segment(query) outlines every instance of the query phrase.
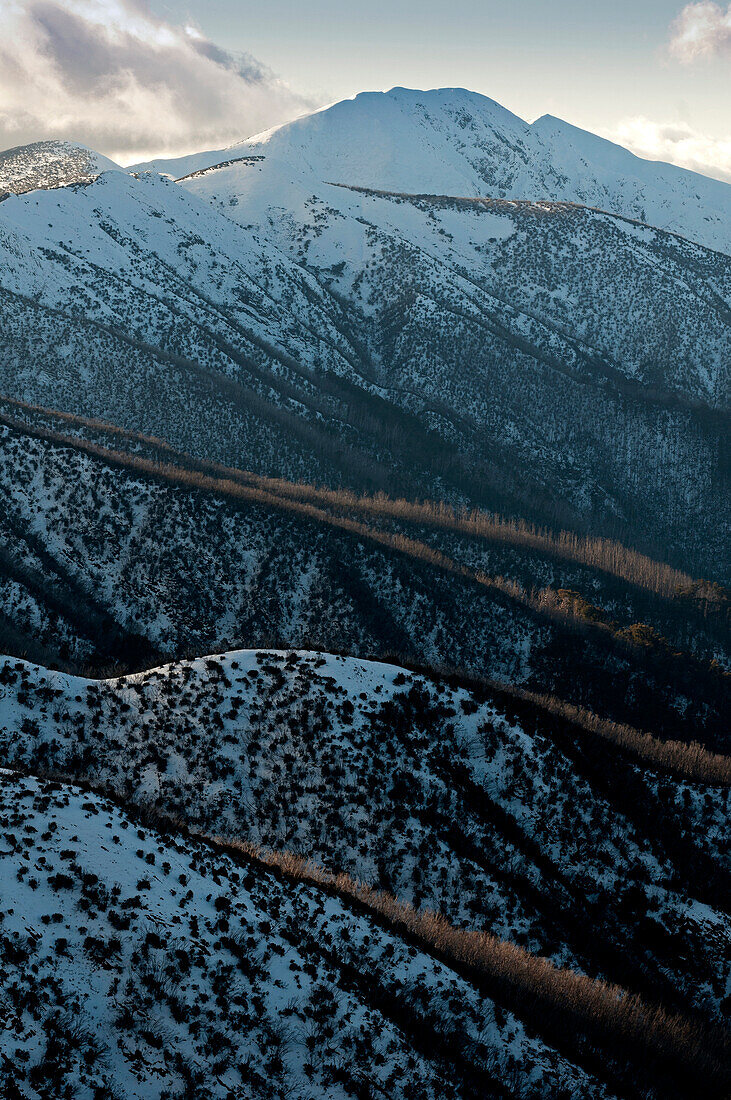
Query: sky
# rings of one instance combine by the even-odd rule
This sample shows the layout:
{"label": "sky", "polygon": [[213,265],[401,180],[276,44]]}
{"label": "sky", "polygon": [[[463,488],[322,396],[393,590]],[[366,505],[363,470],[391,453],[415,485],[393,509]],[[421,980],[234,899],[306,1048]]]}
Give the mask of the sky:
{"label": "sky", "polygon": [[0,148],[53,137],[80,141],[124,163],[163,154],[170,155],[223,146],[312,109],[366,90],[385,90],[396,85],[421,88],[459,86],[484,93],[529,121],[547,112],[610,138],[651,159],[665,159],[731,182],[731,5],[707,0],[684,5],[667,0],[499,0],[370,0],[356,4],[348,0],[268,0],[254,4],[243,0],[0,0]]}

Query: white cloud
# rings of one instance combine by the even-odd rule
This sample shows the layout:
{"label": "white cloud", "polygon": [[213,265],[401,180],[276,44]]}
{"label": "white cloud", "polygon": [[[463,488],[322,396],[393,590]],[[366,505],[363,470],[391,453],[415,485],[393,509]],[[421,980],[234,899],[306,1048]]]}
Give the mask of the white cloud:
{"label": "white cloud", "polygon": [[688,4],[671,26],[671,37],[668,49],[671,55],[683,63],[690,63],[700,59],[716,56],[731,56],[731,2],[724,11],[722,6],[709,0]]}
{"label": "white cloud", "polygon": [[2,0],[0,7],[0,148],[48,138],[76,140],[124,162],[159,153],[172,155],[227,144],[302,113],[312,106],[248,54],[231,54],[203,36],[196,27],[167,23],[152,14],[145,0]]}
{"label": "white cloud", "polygon": [[605,132],[605,136],[647,159],[665,161],[731,183],[731,139],[719,139],[697,132],[683,122],[657,122],[640,116],[623,119],[614,129]]}

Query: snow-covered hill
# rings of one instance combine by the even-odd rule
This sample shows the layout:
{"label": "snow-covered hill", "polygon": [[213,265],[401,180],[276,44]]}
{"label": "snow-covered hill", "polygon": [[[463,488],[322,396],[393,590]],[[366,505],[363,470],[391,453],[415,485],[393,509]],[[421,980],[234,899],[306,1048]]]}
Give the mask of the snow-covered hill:
{"label": "snow-covered hill", "polygon": [[[319,1100],[346,1100],[370,1095],[431,1100],[475,1100],[475,1080],[484,1100],[503,1100],[502,1080],[516,1080],[524,1090],[567,1091],[573,1097],[600,1100],[613,1096],[601,1077],[562,1055],[481,989],[362,910],[319,888],[279,876],[260,862],[233,857],[192,838],[158,830],[104,798],[74,786],[2,774],[0,778],[0,873],[4,886],[0,902],[0,976],[4,1025],[0,1039],[0,1089],[7,1100],[54,1097],[160,1100],[184,1096],[202,1100],[304,1096]],[[447,1046],[455,1033],[471,1052]]]}
{"label": "snow-covered hill", "polygon": [[[560,561],[552,552],[510,550],[483,539],[408,524],[340,514],[257,491],[247,497],[244,483],[216,479],[199,487],[188,466],[175,466],[175,457],[148,443],[92,428],[74,436],[60,418],[35,415],[0,426],[0,484],[4,505],[0,520],[0,634],[16,653],[33,653],[42,664],[68,660],[72,667],[137,667],[157,654],[176,655],[249,645],[315,645],[362,655],[398,653],[423,663],[455,667],[554,694],[619,720],[669,736],[729,747],[722,717],[724,677],[708,660],[714,652],[727,663],[723,634],[702,643],[705,618],[714,611],[671,596],[682,576],[671,577],[670,596],[656,596],[593,568]],[[625,628],[644,622],[638,646]],[[698,634],[698,657],[688,653],[686,638]],[[723,601],[715,610],[723,630]],[[84,452],[86,440],[99,452]]]}
{"label": "snow-covered hill", "polygon": [[[470,690],[389,665],[317,653],[240,651],[101,682],[69,677],[13,660],[0,661],[0,758],[31,770],[44,768],[100,783],[131,802],[153,805],[208,833],[238,838],[269,849],[294,851],[447,916],[454,925],[487,930],[565,965],[612,978],[632,920],[646,923],[623,962],[634,983],[666,1001],[677,994],[700,1013],[719,1017],[731,968],[731,925],[721,906],[724,874],[714,884],[706,879],[713,862],[723,859],[729,790],[661,775],[594,736],[588,758],[575,752],[589,732],[495,692]],[[607,771],[628,794],[611,798],[597,778]],[[643,893],[625,913],[621,903],[631,883]],[[683,928],[684,947],[666,934],[672,928]],[[592,921],[593,938],[586,937],[582,921]]]}
{"label": "snow-covered hill", "polygon": [[[726,1012],[730,941],[723,860],[729,789],[685,781],[532,704],[388,665],[316,653],[240,651],[101,682],[66,676],[14,660],[0,660],[0,757],[13,767],[67,778],[50,784],[9,774],[0,777],[1,862],[20,865],[10,908],[4,895],[0,931],[4,987],[19,991],[13,1002],[15,1045],[2,1045],[31,1087],[105,1076],[121,1096],[159,1096],[139,1089],[143,1080],[169,1086],[187,1067],[208,1073],[206,1096],[225,1097],[246,1064],[253,1077],[247,1095],[271,1097],[272,1080],[310,1078],[309,1095],[362,1096],[351,1079],[328,1075],[350,1048],[348,1062],[388,1083],[388,1096],[501,1097],[626,1095],[626,1073],[644,1075],[642,1096],[687,1096],[681,1077],[659,1083],[640,1043],[640,1064],[603,1024],[589,1045],[577,1038],[588,1025],[578,1012],[570,1039],[561,1016],[542,1011],[540,983],[520,998],[496,972],[486,981],[430,944],[390,917],[395,905],[351,904],[353,878],[417,908],[440,910],[455,928],[477,930],[576,971],[619,982],[672,1011],[693,1014],[704,1029]],[[329,889],[291,877],[313,861],[351,876]],[[228,854],[185,833],[185,826],[244,845]],[[331,1007],[325,1049],[309,1031],[324,999]],[[397,1068],[425,1028],[432,1036],[400,1082]],[[350,1013],[365,1021],[382,1046],[351,1038]],[[304,855],[274,863],[286,873],[273,874],[257,852]],[[275,1041],[275,1019],[292,1021],[287,1042]],[[106,790],[116,804],[73,786],[75,780]],[[439,1036],[465,1031],[472,1042],[442,1045]],[[695,1071],[709,1096],[717,1094],[708,1071]],[[50,978],[52,997],[39,996]]]}
{"label": "snow-covered hill", "polygon": [[41,141],[32,144],[0,151],[0,196],[5,192],[18,194],[41,188],[51,188],[92,181],[105,171],[123,171],[118,164],[78,143],[62,141]]}
{"label": "snow-covered hill", "polygon": [[293,185],[318,191],[324,181],[410,193],[474,197],[568,201],[596,207],[676,232],[711,248],[731,252],[731,186],[667,164],[643,160],[622,147],[547,115],[530,125],[487,97],[463,89],[415,90],[395,88],[388,92],[366,92],[223,150],[137,166],[165,172],[178,178],[233,158],[264,158],[249,162],[251,186],[269,193],[274,208]]}

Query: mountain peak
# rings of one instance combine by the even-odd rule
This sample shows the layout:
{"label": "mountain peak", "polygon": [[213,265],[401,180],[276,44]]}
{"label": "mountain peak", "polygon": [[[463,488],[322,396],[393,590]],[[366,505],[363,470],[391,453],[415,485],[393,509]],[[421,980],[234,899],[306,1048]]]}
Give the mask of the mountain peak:
{"label": "mountain peak", "polygon": [[0,151],[0,191],[19,194],[40,188],[48,188],[92,181],[103,172],[111,170],[121,171],[120,166],[113,161],[79,143],[59,140],[45,140]]}
{"label": "mountain peak", "polygon": [[670,230],[717,250],[729,251],[728,222],[731,190],[727,184],[660,162],[645,160],[604,138],[546,113],[531,124],[484,95],[464,88],[412,89],[396,86],[387,91],[366,91],[239,142],[227,149],[196,154],[176,160],[159,160],[136,166],[187,179],[205,197],[225,191],[241,211],[252,202],[268,203],[270,194],[293,188],[302,196],[312,194],[324,182],[396,192],[516,200],[547,200],[579,203]]}

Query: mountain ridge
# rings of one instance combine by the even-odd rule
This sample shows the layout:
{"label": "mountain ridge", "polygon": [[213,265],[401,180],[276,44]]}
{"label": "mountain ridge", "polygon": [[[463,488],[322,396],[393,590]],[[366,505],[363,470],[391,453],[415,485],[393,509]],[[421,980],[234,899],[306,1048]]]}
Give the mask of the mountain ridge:
{"label": "mountain ridge", "polygon": [[[88,185],[11,197],[0,205],[2,323],[5,342],[0,392],[47,407],[93,416],[157,436],[192,454],[273,476],[372,490],[401,477],[400,495],[446,496],[541,522],[591,525],[599,533],[638,539],[637,514],[644,514],[643,544],[672,546],[676,564],[706,576],[722,471],[712,456],[724,431],[720,416],[728,400],[727,319],[731,282],[726,257],[666,234],[577,207],[386,196],[323,185],[321,198],[297,189],[286,216],[269,211],[272,197],[256,162],[202,175],[177,185],[158,176],[107,173]],[[640,466],[653,470],[655,490],[651,499]],[[190,401],[209,412],[192,420],[185,410]],[[675,475],[679,466],[698,472],[685,481]]]}
{"label": "mountain ridge", "polygon": [[49,140],[37,142],[0,151],[0,194],[21,194],[41,188],[61,187],[76,183],[90,182],[106,171],[125,171],[122,167],[103,155],[79,143],[66,141]]}
{"label": "mountain ridge", "polygon": [[276,158],[279,174],[322,180],[323,172],[336,182],[405,192],[521,199],[577,201],[671,230],[725,252],[731,251],[731,238],[726,228],[731,214],[731,185],[673,165],[647,160],[595,134],[545,115],[531,125],[486,96],[460,88],[423,91],[395,87],[388,92],[365,92],[215,152],[194,154],[179,160],[154,160],[131,166],[135,170],[162,170],[178,177],[238,154]]}
{"label": "mountain ridge", "polygon": [[[0,479],[9,502],[0,524],[2,598],[5,616],[27,639],[25,653],[35,637],[74,668],[134,668],[186,653],[248,643],[307,644],[364,655],[398,653],[420,663],[441,664],[555,696],[668,739],[694,739],[722,751],[727,744],[722,715],[727,661],[723,598],[694,599],[694,585],[668,598],[552,553],[481,537],[478,531],[429,527],[428,517],[383,513],[364,522],[356,503],[344,498],[342,511],[323,498],[317,507],[293,486],[295,498],[241,475],[207,477],[172,464],[170,454],[133,440],[127,453],[9,420],[1,430]],[[696,653],[682,653],[690,633]],[[83,432],[98,438],[99,426]]]}
{"label": "mountain ridge", "polygon": [[531,125],[475,92],[394,90],[355,97],[220,151],[132,172],[72,143],[39,143],[0,155],[0,318],[0,1016],[0,1094],[16,1100],[693,1100],[728,1095],[731,934],[728,821],[731,792],[728,494],[731,310],[730,187],[648,162],[546,115]]}
{"label": "mountain ridge", "polygon": [[[731,185],[669,163],[644,158],[592,132],[545,113],[530,124],[487,96],[458,87],[423,90],[395,87],[386,92],[363,92],[217,150],[196,152],[175,158],[156,158],[127,166],[122,172],[158,171],[178,179],[232,160],[275,154],[284,159],[284,171],[302,174],[305,166],[319,178],[319,166],[327,163],[327,147],[317,147],[318,135],[327,131],[329,146],[340,144],[340,153],[329,169],[339,183],[404,192],[577,202],[637,219],[729,253],[731,240],[723,228],[729,217]],[[115,162],[74,142],[47,141],[0,152],[0,192],[56,186],[93,178],[101,172],[121,169]],[[430,156],[425,159],[404,136],[402,115],[419,125]],[[446,119],[451,120],[453,135],[449,143],[442,142]],[[702,218],[693,214],[694,199],[703,204]],[[599,163],[607,178],[592,173]],[[463,148],[454,156],[454,137]],[[472,151],[468,145],[471,131],[474,137]],[[294,152],[286,152],[288,140]]]}

